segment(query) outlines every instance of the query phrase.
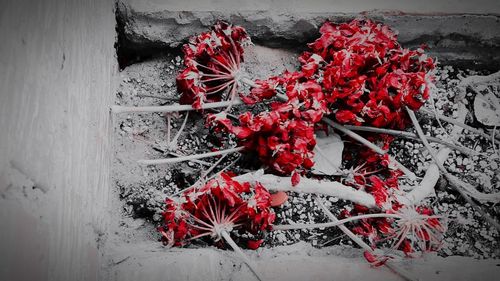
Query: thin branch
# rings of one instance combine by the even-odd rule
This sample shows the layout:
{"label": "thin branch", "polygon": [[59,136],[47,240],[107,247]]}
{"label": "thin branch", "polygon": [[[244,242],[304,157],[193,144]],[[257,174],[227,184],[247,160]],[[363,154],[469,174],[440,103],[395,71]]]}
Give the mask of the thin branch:
{"label": "thin branch", "polygon": [[[161,145],[156,142],[151,141],[144,138],[139,138],[138,136],[134,136],[133,139],[139,141],[152,146],[154,147],[152,148],[164,154],[171,155],[177,157],[182,157],[186,155],[179,154],[169,150],[169,149],[164,146]],[[201,160],[191,160],[192,162],[200,164],[206,166],[211,166],[212,164],[208,162]]]}
{"label": "thin branch", "polygon": [[[174,104],[173,105],[157,106],[126,106],[114,105],[110,107],[111,113],[117,114],[124,113],[136,113],[167,112],[171,112],[190,111],[197,110],[188,104],[184,105]],[[244,103],[239,99],[237,98],[232,101],[226,101],[206,103],[202,104],[201,108],[202,110],[207,109],[224,108],[230,105],[230,104],[235,105],[239,105]]]}
{"label": "thin branch", "polygon": [[[424,113],[428,115],[434,116],[445,122],[458,126],[471,132],[478,134],[487,139],[489,139],[491,136],[487,134],[483,131],[479,129],[470,126],[458,121],[453,118],[448,117],[440,114],[436,114],[433,112],[423,107],[419,110],[419,111]],[[500,136],[499,136],[495,139],[500,140]]]}
{"label": "thin branch", "polygon": [[471,184],[463,181],[456,177],[452,175],[450,175],[450,177],[454,178],[455,182],[460,182],[460,187],[462,187],[467,194],[473,198],[481,203],[492,203],[496,204],[500,203],[500,192],[488,193],[484,193],[479,191]]}
{"label": "thin branch", "polygon": [[301,178],[300,182],[295,186],[292,186],[290,177],[281,177],[269,174],[262,174],[260,170],[254,173],[248,173],[235,177],[235,180],[242,182],[259,182],[265,186],[270,190],[275,191],[290,191],[300,193],[315,194],[319,194],[336,197],[341,199],[346,200],[372,208],[377,208],[374,197],[370,194],[360,190],[355,189],[349,186],[344,185],[338,182],[322,181],[306,178]]}
{"label": "thin branch", "polygon": [[[373,249],[367,244],[359,237],[348,229],[344,224],[338,226],[345,234],[359,246],[366,251],[371,252],[369,253],[374,253]],[[412,281],[417,279],[410,276],[410,273],[403,269],[398,267],[396,264],[389,260],[384,263],[385,267],[386,266],[395,273],[403,278],[408,281]],[[318,205],[329,218],[333,222],[338,222],[339,220],[328,210],[319,197],[320,196],[315,195],[314,198]]]}
{"label": "thin branch", "polygon": [[321,223],[299,224],[277,225],[273,225],[273,230],[284,230],[303,229],[326,228],[338,226],[346,223],[363,219],[376,218],[391,218],[396,219],[401,217],[400,215],[396,214],[380,213],[375,214],[367,214],[349,217],[344,219],[333,222]]}
{"label": "thin branch", "polygon": [[444,167],[442,163],[440,163],[434,150],[430,145],[425,137],[425,135],[414,113],[411,109],[406,108],[411,120],[413,123],[417,132],[421,139],[424,145],[427,149],[438,167],[443,174],[448,180],[451,185],[477,212],[483,216],[486,221],[487,221],[499,231],[500,231],[500,224],[488,214],[466,194],[461,186],[461,183],[453,178]]}
{"label": "thin branch", "polygon": [[[372,127],[362,126],[344,125],[345,128],[355,131],[362,131],[379,133],[386,134],[403,137],[416,140],[421,141],[420,137],[418,135],[411,132],[403,131]],[[478,155],[479,153],[473,150],[463,146],[459,146],[441,139],[435,137],[427,136],[426,137],[427,140],[433,142],[448,146],[449,147],[461,152],[467,155]]]}
{"label": "thin branch", "polygon": [[264,279],[261,275],[256,268],[256,266],[243,252],[230,236],[229,233],[224,230],[222,230],[220,234],[224,239],[231,247],[242,259],[256,276],[258,280],[263,281]]}
{"label": "thin branch", "polygon": [[190,112],[186,112],[186,115],[181,126],[178,131],[174,137],[170,142],[169,140],[169,147],[172,144],[176,145],[177,141],[181,134],[184,129],[188,119],[189,113]]}
{"label": "thin branch", "polygon": [[[377,153],[381,155],[386,155],[388,152],[382,149],[361,136],[341,125],[329,119],[324,117],[322,121],[333,128],[338,130],[342,132],[348,136],[352,138],[371,149]],[[389,154],[389,161],[406,175],[407,175],[410,180],[414,180],[417,178],[415,174],[395,159]]]}
{"label": "thin branch", "polygon": [[175,163],[194,160],[196,159],[200,159],[217,156],[241,151],[245,148],[240,146],[240,147],[233,148],[229,149],[206,153],[189,155],[180,157],[172,158],[158,159],[138,160],[139,165],[140,164],[147,165],[153,165],[166,164]]}

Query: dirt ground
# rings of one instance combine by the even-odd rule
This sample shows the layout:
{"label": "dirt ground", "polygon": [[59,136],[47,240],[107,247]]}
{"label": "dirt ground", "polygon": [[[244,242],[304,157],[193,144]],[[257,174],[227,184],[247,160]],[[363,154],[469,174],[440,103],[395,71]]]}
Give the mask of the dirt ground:
{"label": "dirt ground", "polygon": [[[186,162],[173,165],[143,166],[137,164],[137,160],[170,157],[166,145],[166,117],[160,113],[131,113],[114,116],[115,159],[113,165],[113,179],[121,200],[116,207],[124,218],[119,231],[125,239],[146,239],[156,244],[159,238],[155,229],[160,220],[165,197],[193,184],[215,159],[204,159],[200,162]],[[441,181],[436,188],[437,196],[426,200],[437,213],[447,214],[449,218],[449,228],[439,255],[444,257],[456,255],[483,259],[500,257],[499,233],[487,224],[445,181]],[[176,75],[183,67],[180,53],[172,52],[162,54],[148,60],[130,65],[121,72],[120,83],[116,97],[116,104],[139,106],[168,104],[176,102],[178,98],[175,82]],[[458,142],[478,153],[473,156],[454,151],[445,163],[451,173],[474,185],[478,185],[481,191],[488,193],[498,192],[500,188],[499,158],[495,154],[491,141],[472,133],[464,133]],[[433,95],[434,102],[426,105],[431,109],[448,116],[456,117],[457,107],[454,103],[455,97],[461,94],[459,84],[462,79],[474,75],[486,75],[488,71],[464,69],[457,66],[440,65],[437,75],[437,92]],[[245,71],[253,78],[262,78],[279,73],[286,69],[295,70],[297,52],[280,49],[273,49],[256,45],[246,48]],[[352,246],[353,242],[338,229],[277,231],[266,234],[264,247],[270,248],[298,243],[304,241],[317,248],[335,245]],[[294,222],[299,223],[324,222],[328,220],[313,202],[311,195],[289,194],[289,199],[283,206],[274,209],[277,215],[277,224]],[[191,112],[188,118],[186,128],[179,138],[175,153],[186,155],[208,151],[215,146],[200,116]],[[411,140],[401,138],[392,145],[391,152],[401,162],[412,169],[419,177],[423,176],[431,160],[422,144]],[[432,117],[420,115],[420,121],[428,134],[444,140],[453,126],[439,123]],[[251,158],[232,155],[221,162],[217,170],[236,160],[232,170],[237,173],[244,173],[256,167]],[[470,113],[466,123],[474,127],[484,127],[475,119],[472,104],[476,93],[468,90],[465,98]],[[326,197],[326,206],[337,215],[348,203],[333,197]],[[495,218],[499,219],[500,207],[487,203],[482,206]],[[184,120],[185,114],[172,118],[173,136]],[[412,189],[417,182],[402,181],[403,189]],[[499,84],[490,83],[489,87],[498,95]],[[204,247],[204,242],[199,242],[191,247]],[[229,139],[226,145],[234,145],[234,140]],[[232,111],[237,114],[237,108]]]}

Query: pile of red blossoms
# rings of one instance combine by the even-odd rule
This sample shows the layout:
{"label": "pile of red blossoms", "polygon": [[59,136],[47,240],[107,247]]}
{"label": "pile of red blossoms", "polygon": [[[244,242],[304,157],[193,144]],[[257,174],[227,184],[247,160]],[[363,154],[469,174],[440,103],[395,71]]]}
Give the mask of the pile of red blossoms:
{"label": "pile of red blossoms", "polygon": [[[269,230],[275,218],[274,212],[270,209],[271,197],[267,189],[258,183],[252,186],[248,183],[240,183],[232,179],[229,174],[223,173],[218,177],[209,181],[199,189],[192,189],[186,192],[178,199],[166,198],[166,208],[163,215],[165,223],[159,230],[162,235],[162,239],[165,244],[171,246],[181,246],[191,240],[206,237],[217,243],[221,239],[222,231],[229,233],[234,230],[238,230],[256,235],[265,230]],[[258,248],[263,240],[248,240],[248,248]]]}
{"label": "pile of red blossoms", "polygon": [[[181,103],[192,104],[194,108],[201,109],[203,103],[218,101],[239,95],[242,101],[249,105],[272,99],[267,110],[259,113],[245,112],[240,114],[236,122],[228,119],[225,111],[217,114],[207,114],[207,125],[219,132],[234,134],[238,140],[248,151],[256,153],[262,163],[280,175],[292,175],[292,185],[299,184],[299,174],[303,174],[314,166],[315,130],[324,130],[325,126],[320,122],[323,117],[330,118],[342,124],[362,125],[403,130],[410,122],[405,109],[418,110],[429,97],[429,88],[433,80],[434,61],[425,55],[423,48],[412,50],[402,48],[397,41],[397,35],[385,25],[375,23],[369,20],[354,20],[348,23],[334,24],[327,21],[320,29],[321,37],[309,45],[311,51],[300,55],[301,70],[294,72],[288,72],[263,80],[255,80],[249,94],[239,92],[241,74],[239,65],[243,60],[243,42],[250,40],[243,28],[220,22],[211,31],[192,38],[184,47],[186,69],[177,77],[178,90],[182,93]],[[251,202],[261,202],[255,205],[244,198],[251,189],[249,184],[239,184],[225,175],[220,179],[210,182],[201,189],[184,194],[180,203],[167,199],[166,224],[161,230],[165,243],[172,245],[181,245],[190,239],[209,236],[216,241],[220,239],[220,228],[228,230],[236,227],[252,232],[268,229],[275,217],[269,210],[268,192],[260,185],[255,185]],[[394,195],[398,188],[398,180],[402,173],[389,167],[388,155],[380,155],[365,147],[347,141],[343,159],[352,166],[353,173],[344,183],[367,192],[374,196],[377,205],[383,209],[397,211],[402,207]],[[398,233],[392,220],[385,218],[375,218],[362,221],[353,228],[353,232],[367,237],[374,244]],[[416,245],[404,235],[396,236],[398,243],[392,245],[408,254],[417,247],[421,250],[432,250],[436,248],[436,240],[429,229],[415,234],[424,244]],[[372,135],[364,136],[385,150],[389,149],[393,138],[384,134]],[[351,211],[344,211],[344,216],[366,214],[374,211],[356,204]],[[225,224],[211,216],[210,210],[217,210],[229,223]],[[433,221],[428,224],[436,228],[441,227]],[[424,213],[430,213],[428,209],[419,209]]]}
{"label": "pile of red blossoms", "polygon": [[190,38],[189,42],[183,46],[185,68],[177,77],[177,90],[181,93],[180,104],[192,104],[195,109],[201,109],[202,105],[207,102],[214,102],[222,100],[227,89],[229,93],[228,98],[234,98],[238,93],[240,69],[240,65],[243,60],[243,51],[242,44],[250,41],[246,32],[242,27],[230,25],[224,22],[218,21],[210,32],[204,32],[197,36]]}
{"label": "pile of red blossoms", "polygon": [[[235,135],[247,150],[256,152],[262,163],[278,173],[284,175],[292,174],[292,182],[295,186],[299,181],[299,173],[310,170],[314,164],[313,160],[314,154],[313,150],[316,144],[314,132],[316,126],[328,111],[321,86],[313,80],[307,79],[301,72],[287,73],[280,77],[271,78],[268,82],[258,81],[256,83],[273,83],[272,88],[280,87],[286,95],[286,101],[275,101],[270,104],[270,110],[254,114],[250,112],[244,112],[239,117],[239,125],[234,125],[224,114],[208,114],[209,125],[225,132],[229,132]],[[266,92],[255,94],[256,89],[262,88],[253,88],[251,96],[252,100],[244,99],[248,102],[254,103],[265,98]]]}

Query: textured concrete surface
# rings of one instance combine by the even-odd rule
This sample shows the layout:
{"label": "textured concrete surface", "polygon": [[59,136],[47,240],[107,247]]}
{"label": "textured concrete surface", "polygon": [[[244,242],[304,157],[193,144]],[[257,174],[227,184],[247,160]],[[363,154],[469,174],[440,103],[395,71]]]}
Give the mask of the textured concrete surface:
{"label": "textured concrete surface", "polygon": [[474,1],[462,0],[422,0],[418,1],[410,0],[307,0],[255,0],[251,1],[247,0],[186,0],[182,1],[172,0],[126,0],[139,10],[146,11],[160,7],[167,7],[171,11],[226,11],[263,10],[280,12],[284,11],[305,12],[355,13],[374,10],[381,10],[402,11],[408,13],[417,13],[421,14],[425,13],[458,14],[500,14],[500,5],[497,1],[487,0],[478,0]]}
{"label": "textured concrete surface", "polygon": [[[140,280],[159,281],[163,280],[176,281],[191,280],[195,281],[238,280],[257,280],[249,269],[234,252],[219,250],[215,248],[189,249],[168,249],[155,245],[140,243],[116,253],[116,260],[110,267],[109,280],[130,281]],[[259,271],[266,280],[301,281],[308,280],[325,281],[330,280],[347,281],[370,280],[390,281],[405,280],[400,276],[392,272],[386,267],[371,268],[362,257],[361,251],[348,248],[336,247],[328,247],[321,249],[316,249],[305,243],[246,252],[256,263]],[[462,257],[450,257],[445,259],[434,255],[429,255],[424,258],[400,263],[398,268],[406,270],[406,275],[414,280],[445,281],[493,280],[495,275],[500,274],[500,267],[496,266],[496,260],[481,261]]]}
{"label": "textured concrete surface", "polygon": [[[318,35],[318,28],[326,20],[342,22],[362,15],[387,24],[399,32],[399,41],[406,46],[413,47],[425,43],[431,47],[432,54],[438,54],[442,61],[477,61],[485,63],[499,62],[500,54],[500,16],[494,15],[500,8],[491,3],[483,5],[475,3],[484,10],[471,9],[471,4],[457,3],[453,5],[448,1],[433,1],[433,3],[446,3],[433,9],[430,1],[423,1],[430,5],[422,6],[411,4],[405,10],[402,4],[388,4],[377,6],[356,0],[351,7],[342,1],[334,2],[320,1],[318,5],[311,4],[306,6],[303,2],[295,1],[289,5],[283,5],[284,9],[278,9],[280,1],[263,1],[250,7],[249,4],[229,4],[225,1],[213,1],[212,6],[208,4],[193,5],[191,1],[176,3],[169,1],[163,2],[152,0],[145,1],[121,0],[118,5],[124,42],[122,46],[126,49],[134,51],[179,46],[194,34],[207,30],[216,20],[222,19],[245,27],[254,41],[266,46],[286,47],[297,46],[305,47],[304,43],[313,41]],[[487,12],[486,8],[490,8],[489,14],[456,14],[465,11]]]}

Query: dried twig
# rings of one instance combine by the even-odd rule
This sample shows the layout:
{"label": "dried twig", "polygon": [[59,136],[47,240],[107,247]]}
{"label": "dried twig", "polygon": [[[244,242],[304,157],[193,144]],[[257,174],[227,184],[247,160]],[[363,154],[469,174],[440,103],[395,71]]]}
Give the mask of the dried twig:
{"label": "dried twig", "polygon": [[261,275],[256,269],[257,266],[248,258],[233,240],[230,236],[229,233],[224,230],[220,233],[224,239],[231,247],[242,259],[247,265],[255,275],[259,281],[265,280],[263,279]]}
{"label": "dried twig", "polygon": [[378,208],[372,195],[363,191],[344,185],[338,182],[322,181],[306,178],[301,178],[300,182],[295,186],[292,186],[290,177],[281,177],[269,174],[262,174],[262,171],[258,171],[254,173],[248,173],[235,177],[235,180],[242,182],[250,182],[252,183],[257,181],[263,184],[267,189],[275,191],[291,191],[299,193],[318,194],[333,196],[342,199],[347,200],[372,208]]}
{"label": "dried twig", "polygon": [[[445,122],[461,127],[469,131],[477,134],[487,139],[489,139],[491,136],[486,133],[482,130],[472,127],[456,120],[456,119],[445,116],[440,114],[436,114],[433,112],[427,109],[422,107],[419,112],[422,112],[428,115],[434,116]],[[495,139],[500,140],[500,136],[497,136]]]}
{"label": "dried twig", "polygon": [[[141,106],[143,107],[135,106],[126,106],[114,105],[110,107],[111,112],[116,114],[125,113],[136,113],[169,112],[191,111],[196,110],[190,104],[182,105],[176,104],[171,105],[159,106]],[[238,105],[244,103],[238,98],[233,99],[235,100],[230,101],[226,101],[207,103],[203,104],[201,109],[205,109],[222,108],[228,107],[230,105]]]}
{"label": "dried twig", "polygon": [[[381,155],[386,155],[388,151],[385,151],[376,145],[372,143],[358,134],[331,120],[327,118],[323,118],[322,121],[333,128],[338,130],[359,142]],[[402,171],[410,180],[414,180],[417,178],[415,174],[395,159],[389,154],[389,162],[396,167]]]}
{"label": "dried twig", "polygon": [[196,159],[200,159],[217,156],[241,151],[245,148],[241,146],[234,148],[205,153],[200,154],[196,154],[185,156],[173,158],[156,159],[138,160],[139,165],[140,164],[147,165],[151,165],[168,164],[181,162],[194,160]]}
{"label": "dried twig", "polygon": [[[338,226],[339,228],[359,246],[363,249],[373,254],[374,253],[373,249],[360,238],[352,232],[343,224]],[[410,273],[403,269],[399,267],[394,263],[389,260],[384,263],[385,267],[386,266],[394,272],[406,280],[411,281],[416,279],[410,276]],[[319,197],[320,196],[315,195],[314,198],[318,205],[329,218],[333,222],[338,222],[339,220],[328,210]]]}
{"label": "dried twig", "polygon": [[468,194],[464,192],[463,188],[460,182],[455,180],[447,171],[437,157],[436,153],[430,145],[425,137],[425,135],[413,111],[407,108],[407,111],[414,125],[418,135],[420,136],[423,143],[426,148],[434,160],[436,165],[446,178],[447,178],[451,185],[477,212],[483,216],[486,221],[487,221],[499,231],[500,231],[500,224],[495,220],[488,214],[477,204],[472,200]]}
{"label": "dried twig", "polygon": [[[411,132],[395,130],[388,129],[382,128],[370,127],[362,126],[344,125],[345,128],[355,131],[362,131],[379,133],[386,134],[403,137],[416,140],[421,141],[419,136]],[[463,146],[454,144],[438,138],[429,136],[426,136],[426,139],[429,141],[441,144],[449,147],[468,155],[478,155],[479,153],[473,150]]]}

